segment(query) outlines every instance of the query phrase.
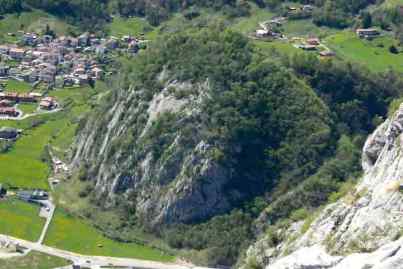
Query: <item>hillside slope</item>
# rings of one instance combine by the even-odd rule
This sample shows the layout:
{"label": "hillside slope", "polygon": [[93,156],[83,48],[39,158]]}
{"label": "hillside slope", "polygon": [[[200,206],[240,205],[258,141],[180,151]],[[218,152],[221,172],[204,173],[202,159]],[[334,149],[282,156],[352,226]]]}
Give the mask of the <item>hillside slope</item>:
{"label": "hillside slope", "polygon": [[403,196],[401,191],[402,179],[402,170],[401,147],[403,127],[403,104],[396,113],[382,124],[376,130],[367,140],[363,149],[362,164],[364,171],[364,176],[358,185],[339,201],[324,208],[311,224],[308,230],[304,231],[302,222],[296,223],[286,231],[275,231],[285,233],[287,239],[277,245],[272,245],[269,236],[265,236],[249,249],[249,261],[254,260],[270,269],[291,268],[295,269],[310,268],[401,268],[403,257],[402,249],[403,245],[402,233],[403,221],[401,217],[403,206]]}
{"label": "hillside slope", "polygon": [[[148,53],[129,77],[134,79],[132,86],[121,88],[115,91],[102,109],[89,118],[77,141],[77,149],[72,163],[88,173],[82,177],[94,180],[97,197],[104,197],[104,205],[109,206],[126,201],[134,208],[139,220],[150,225],[200,221],[228,211],[240,203],[260,193],[274,183],[269,181],[282,169],[295,169],[295,173],[309,173],[313,162],[326,147],[326,138],[329,134],[329,120],[327,108],[309,87],[274,61],[252,61],[252,49],[241,35],[230,32],[206,31],[191,35],[177,35]],[[286,151],[291,144],[296,151],[284,153],[284,160],[277,160],[275,151]],[[312,145],[313,149],[307,156],[301,145]],[[282,162],[282,167],[273,171],[270,164]],[[307,105],[301,107],[301,99]],[[205,54],[205,50],[210,50],[210,54]],[[270,150],[274,155],[266,154]]]}

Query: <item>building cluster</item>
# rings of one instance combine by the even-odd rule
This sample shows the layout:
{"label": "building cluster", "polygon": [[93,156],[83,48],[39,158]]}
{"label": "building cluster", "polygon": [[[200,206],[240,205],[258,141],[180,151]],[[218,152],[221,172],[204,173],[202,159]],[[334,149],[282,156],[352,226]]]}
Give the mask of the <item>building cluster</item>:
{"label": "building cluster", "polygon": [[307,16],[312,14],[315,8],[313,5],[306,4],[308,5],[296,6],[287,6],[287,10],[286,15],[290,17],[298,15],[302,15]]}
{"label": "building cluster", "polygon": [[279,32],[278,27],[282,26],[285,21],[288,20],[284,17],[275,17],[267,21],[259,24],[259,28],[256,30],[255,35],[258,38],[282,38],[283,34]]}
{"label": "building cluster", "polygon": [[52,110],[58,107],[58,103],[56,101],[53,97],[42,97],[41,93],[32,92],[28,93],[6,92],[0,92],[0,117],[3,116],[12,117],[16,117],[20,116],[20,111],[17,110],[15,106],[18,103],[39,103],[39,107],[44,110]]}
{"label": "building cluster", "polygon": [[[85,33],[78,37],[67,37],[65,36],[55,37],[48,35],[39,35],[35,33],[23,33],[19,45],[0,45],[0,57],[4,63],[0,65],[0,77],[7,78],[12,78],[25,81],[31,83],[44,82],[50,85],[59,87],[77,85],[84,85],[96,80],[102,79],[104,75],[104,71],[97,60],[99,56],[103,56],[109,52],[123,50],[129,53],[136,53],[139,48],[139,40],[130,36],[125,36],[119,39],[114,37],[106,38],[99,38],[92,34]],[[6,64],[11,62],[15,64]]]}
{"label": "building cluster", "polygon": [[40,190],[31,190],[29,191],[21,191],[17,192],[17,197],[21,200],[28,202],[34,202],[39,201],[48,200],[49,196],[49,195],[46,191]]}
{"label": "building cluster", "polygon": [[300,38],[294,38],[293,37],[292,42],[299,42],[298,44],[294,45],[297,49],[298,48],[308,51],[318,51],[320,57],[322,58],[326,58],[335,56],[335,53],[322,44],[320,39],[316,37],[311,37],[306,39]]}
{"label": "building cluster", "polygon": [[371,40],[379,36],[380,34],[380,32],[376,29],[375,28],[361,29],[361,28],[356,30],[356,33],[358,37],[364,39]]}

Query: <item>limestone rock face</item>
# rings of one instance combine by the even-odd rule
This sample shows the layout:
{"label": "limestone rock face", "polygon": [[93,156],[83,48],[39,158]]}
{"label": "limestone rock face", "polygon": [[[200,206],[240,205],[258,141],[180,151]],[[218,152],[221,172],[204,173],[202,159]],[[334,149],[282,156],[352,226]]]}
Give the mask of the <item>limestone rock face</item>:
{"label": "limestone rock face", "polygon": [[269,269],[324,269],[328,268],[337,269],[347,269],[351,268],[358,269],[365,269],[369,268],[374,269],[401,269],[403,266],[403,239],[390,243],[371,253],[357,253],[349,255],[345,257],[337,256],[330,256],[321,246],[317,245],[310,247],[306,247],[302,248],[290,255],[280,259],[273,264],[265,267]]}
{"label": "limestone rock face", "polygon": [[165,87],[157,92],[150,98],[145,91],[131,89],[117,91],[111,96],[110,105],[88,119],[84,127],[79,133],[72,162],[73,169],[86,171],[88,179],[95,181],[95,192],[106,206],[113,206],[118,203],[127,203],[143,223],[151,227],[161,224],[201,220],[226,211],[230,208],[229,196],[224,194],[223,188],[232,173],[213,158],[214,148],[200,137],[197,124],[200,111],[200,104],[209,88],[209,82],[194,84],[167,80],[162,74],[160,80],[165,80]]}
{"label": "limestone rock face", "polygon": [[333,204],[328,205],[313,222],[307,231],[302,234],[301,230],[289,229],[286,233],[288,238],[294,238],[280,243],[274,247],[267,244],[268,238],[264,236],[248,250],[248,258],[254,257],[258,263],[271,269],[290,268],[338,268],[403,268],[403,238],[399,239],[402,235],[403,227],[403,193],[401,189],[403,182],[403,134],[403,103],[392,118],[387,120],[374,131],[368,138],[363,149],[362,164],[364,171],[363,177],[354,189],[345,197]]}

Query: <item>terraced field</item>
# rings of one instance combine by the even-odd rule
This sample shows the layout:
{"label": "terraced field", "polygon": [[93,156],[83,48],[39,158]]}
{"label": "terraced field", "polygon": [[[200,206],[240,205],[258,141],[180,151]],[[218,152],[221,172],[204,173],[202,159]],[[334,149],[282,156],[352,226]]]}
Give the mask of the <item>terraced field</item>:
{"label": "terraced field", "polygon": [[[14,187],[49,189],[47,179],[50,171],[49,162],[49,158],[47,154],[47,145],[55,146],[62,154],[72,142],[77,124],[78,117],[90,108],[88,104],[91,95],[95,94],[96,90],[84,88],[73,88],[53,91],[50,95],[56,97],[64,108],[64,110],[56,113],[36,116],[20,121],[0,121],[0,127],[5,126],[23,129],[22,135],[8,152],[4,153],[0,153],[0,183],[4,183]],[[32,107],[23,107],[23,109],[32,109]]]}

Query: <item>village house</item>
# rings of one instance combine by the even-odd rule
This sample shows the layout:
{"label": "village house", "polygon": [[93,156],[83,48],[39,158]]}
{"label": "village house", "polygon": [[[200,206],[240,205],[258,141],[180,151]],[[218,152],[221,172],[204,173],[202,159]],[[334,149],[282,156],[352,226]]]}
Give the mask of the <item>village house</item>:
{"label": "village house", "polygon": [[12,48],[9,50],[9,54],[11,58],[18,60],[22,60],[24,57],[25,53],[25,49],[19,48]]}
{"label": "village house", "polygon": [[6,107],[4,108],[0,108],[0,116],[6,116],[13,117],[17,117],[19,114],[15,108],[10,107]]}
{"label": "village house", "polygon": [[43,43],[47,43],[48,44],[52,42],[53,38],[51,35],[44,35],[41,40],[42,40]]}
{"label": "village house", "polygon": [[317,46],[316,45],[302,44],[304,45],[300,45],[299,48],[304,49],[302,50],[312,51],[317,49]]}
{"label": "village house", "polygon": [[24,102],[33,103],[37,101],[35,97],[27,93],[21,93],[19,94],[18,95],[18,101],[20,102]]}
{"label": "village house", "polygon": [[380,33],[377,29],[373,28],[368,28],[370,29],[358,29],[357,28],[356,33],[359,38],[369,39],[372,39],[380,35]]}
{"label": "village house", "polygon": [[317,38],[310,38],[306,40],[306,43],[309,45],[317,46],[320,45],[320,40]]}
{"label": "village house", "polygon": [[76,81],[74,77],[74,76],[67,75],[65,76],[64,77],[63,82],[63,86],[68,87],[73,86],[74,84],[78,84],[78,82],[76,83]]}
{"label": "village house", "polygon": [[14,104],[15,103],[9,100],[1,100],[0,103],[0,107],[12,107]]}
{"label": "village house", "polygon": [[17,193],[17,197],[23,201],[32,202],[36,200],[47,200],[49,197],[48,193],[44,191],[40,190],[36,190],[32,191],[20,191]]}
{"label": "village house", "polygon": [[128,44],[128,53],[137,53],[139,49],[139,47],[137,41],[134,40],[132,41]]}
{"label": "village house", "polygon": [[266,29],[260,29],[256,30],[256,37],[261,38],[266,37],[270,35],[270,31]]}
{"label": "village house", "polygon": [[38,92],[30,92],[29,95],[34,98],[39,98],[43,96],[43,94]]}
{"label": "village house", "polygon": [[94,78],[99,80],[103,78],[104,74],[103,70],[102,69],[98,67],[94,67],[91,72],[93,77],[94,77]]}
{"label": "village house", "polygon": [[299,10],[299,8],[297,7],[291,6],[287,6],[287,10],[290,12],[295,12]]}
{"label": "village house", "polygon": [[89,42],[89,37],[88,33],[84,33],[78,37],[78,46],[84,47],[88,46]]}
{"label": "village house", "polygon": [[39,72],[39,80],[47,83],[53,83],[55,79],[55,77],[54,73],[50,72],[48,69],[44,69]]}
{"label": "village house", "polygon": [[42,99],[40,103],[40,108],[46,110],[51,110],[56,107],[56,103],[54,99],[51,97],[46,97]]}
{"label": "village house", "polygon": [[24,81],[31,83],[32,83],[36,82],[39,78],[39,71],[35,69],[32,68],[28,70],[23,74],[23,77]]}
{"label": "village house", "polygon": [[85,74],[83,75],[79,75],[78,78],[79,85],[81,85],[81,86],[89,84],[89,76]]}
{"label": "village house", "polygon": [[0,99],[8,100],[16,102],[18,101],[18,93],[12,92],[6,92],[8,93],[4,93],[0,94]]}
{"label": "village house", "polygon": [[25,33],[22,38],[22,42],[26,45],[33,46],[37,44],[38,39],[38,35],[34,33]]}
{"label": "village house", "polygon": [[0,64],[0,76],[7,76],[9,73],[10,68],[9,66]]}
{"label": "village house", "polygon": [[4,54],[6,55],[8,54],[10,49],[9,48],[9,47],[5,45],[1,45],[0,48],[0,54]]}

